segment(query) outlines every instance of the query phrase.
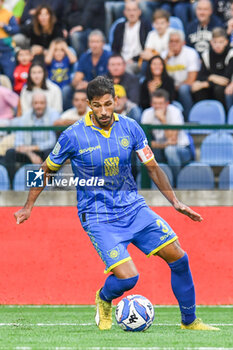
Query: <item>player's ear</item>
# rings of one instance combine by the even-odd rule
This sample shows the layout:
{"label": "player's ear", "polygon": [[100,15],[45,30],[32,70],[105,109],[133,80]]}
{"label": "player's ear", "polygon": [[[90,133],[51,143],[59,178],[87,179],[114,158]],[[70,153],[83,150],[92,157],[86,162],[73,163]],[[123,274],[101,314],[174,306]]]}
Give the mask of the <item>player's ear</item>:
{"label": "player's ear", "polygon": [[87,100],[87,104],[90,109],[92,109],[91,104],[91,103],[87,98],[86,102]]}
{"label": "player's ear", "polygon": [[118,96],[115,95],[114,100],[115,105],[116,104],[118,100]]}

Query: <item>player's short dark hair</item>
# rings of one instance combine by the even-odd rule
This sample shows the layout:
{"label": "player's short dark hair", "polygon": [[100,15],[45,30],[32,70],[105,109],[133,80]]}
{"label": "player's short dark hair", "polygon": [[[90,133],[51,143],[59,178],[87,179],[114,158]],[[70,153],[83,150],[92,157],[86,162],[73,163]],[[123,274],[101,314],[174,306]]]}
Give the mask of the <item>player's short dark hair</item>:
{"label": "player's short dark hair", "polygon": [[94,97],[101,97],[107,94],[111,94],[113,98],[114,96],[115,98],[115,94],[113,82],[112,80],[106,77],[102,76],[97,76],[96,78],[89,82],[88,86],[87,87],[87,96],[89,101],[93,100]]}
{"label": "player's short dark hair", "polygon": [[169,100],[169,94],[166,90],[162,89],[157,89],[157,90],[153,92],[151,97],[164,98],[167,103]]}

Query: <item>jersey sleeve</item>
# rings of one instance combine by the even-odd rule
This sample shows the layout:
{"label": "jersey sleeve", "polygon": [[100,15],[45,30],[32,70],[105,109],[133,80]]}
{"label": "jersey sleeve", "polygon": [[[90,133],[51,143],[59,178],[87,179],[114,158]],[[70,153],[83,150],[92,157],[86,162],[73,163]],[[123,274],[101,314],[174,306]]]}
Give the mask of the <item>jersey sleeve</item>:
{"label": "jersey sleeve", "polygon": [[148,144],[148,141],[144,132],[142,128],[135,122],[133,125],[135,126],[132,128],[134,143],[133,148],[136,152],[140,161],[144,164],[148,163],[149,162],[154,159],[154,155],[151,149]]}
{"label": "jersey sleeve", "polygon": [[59,169],[65,161],[69,158],[71,158],[74,151],[73,145],[68,137],[65,133],[62,133],[57,142],[54,148],[49,155],[46,160],[47,165],[50,170],[54,171],[58,171]]}

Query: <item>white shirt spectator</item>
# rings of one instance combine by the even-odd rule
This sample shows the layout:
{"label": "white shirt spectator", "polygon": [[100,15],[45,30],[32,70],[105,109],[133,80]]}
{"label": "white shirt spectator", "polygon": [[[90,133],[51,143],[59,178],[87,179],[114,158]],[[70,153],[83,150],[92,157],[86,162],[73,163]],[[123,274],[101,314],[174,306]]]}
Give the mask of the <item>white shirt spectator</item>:
{"label": "white shirt spectator", "polygon": [[74,122],[79,120],[85,116],[90,110],[89,107],[87,107],[85,113],[81,115],[82,114],[78,114],[78,112],[76,108],[74,107],[72,108],[71,108],[66,111],[62,114],[60,119],[65,120],[74,120]]}
{"label": "white shirt spectator", "polygon": [[[167,107],[166,112],[166,124],[173,125],[184,125],[183,116],[180,110],[176,107],[171,104],[170,103]],[[161,125],[162,124],[160,120],[155,116],[155,111],[153,107],[150,107],[143,112],[141,120],[141,124]],[[182,130],[181,129],[178,133],[177,144],[179,146],[187,146],[190,144],[189,139],[186,133]],[[165,134],[164,130],[160,129],[156,129],[152,131],[155,140],[160,143],[164,143],[166,141]]]}
{"label": "white shirt spectator", "polygon": [[[187,78],[189,72],[198,72],[200,69],[200,60],[198,54],[195,49],[189,47],[185,45],[184,45],[181,50],[180,54],[176,56],[174,56],[168,59],[167,62],[166,66],[168,74],[174,79],[175,85],[176,86],[180,86]],[[161,56],[165,59],[168,53],[168,52],[164,52]]]}
{"label": "white shirt spectator", "polygon": [[46,85],[48,89],[44,90],[40,88],[35,87],[32,91],[27,90],[27,85],[24,86],[21,92],[20,97],[20,101],[22,112],[23,115],[31,109],[32,102],[32,98],[33,94],[37,91],[41,91],[46,96],[47,102],[47,106],[55,110],[59,113],[63,112],[62,101],[62,96],[61,89],[54,83],[48,80],[46,80]]}
{"label": "white shirt spectator", "polygon": [[145,45],[145,49],[149,49],[157,51],[160,54],[164,51],[168,50],[169,35],[174,29],[169,27],[163,36],[159,36],[156,30],[153,30],[149,32],[147,37]]}
{"label": "white shirt spectator", "polygon": [[129,22],[126,22],[125,27],[122,50],[121,54],[124,59],[126,62],[134,57],[139,56],[142,50],[142,47],[140,41],[140,26],[141,22],[137,21],[133,26],[129,26]]}

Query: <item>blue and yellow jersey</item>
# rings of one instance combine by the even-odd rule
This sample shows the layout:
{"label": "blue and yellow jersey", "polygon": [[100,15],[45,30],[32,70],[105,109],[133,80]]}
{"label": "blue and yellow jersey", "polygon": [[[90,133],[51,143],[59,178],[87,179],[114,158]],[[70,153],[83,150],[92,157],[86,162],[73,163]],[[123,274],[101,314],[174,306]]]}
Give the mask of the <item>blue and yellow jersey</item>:
{"label": "blue and yellow jersey", "polygon": [[131,155],[132,151],[138,151],[144,149],[147,144],[147,140],[143,130],[134,120],[124,116],[114,114],[115,120],[110,129],[106,131],[94,125],[91,119],[91,111],[86,116],[86,117],[72,125],[62,133],[56,145],[46,161],[49,168],[56,172],[66,160],[70,159],[74,176],[79,179],[77,186],[77,191],[78,211],[81,222],[84,217],[87,223],[100,222],[110,222],[118,219],[128,214],[138,208],[146,205],[143,197],[138,194],[136,184],[131,172]]}

